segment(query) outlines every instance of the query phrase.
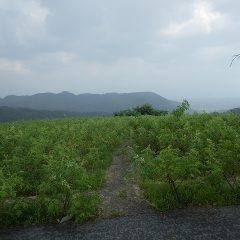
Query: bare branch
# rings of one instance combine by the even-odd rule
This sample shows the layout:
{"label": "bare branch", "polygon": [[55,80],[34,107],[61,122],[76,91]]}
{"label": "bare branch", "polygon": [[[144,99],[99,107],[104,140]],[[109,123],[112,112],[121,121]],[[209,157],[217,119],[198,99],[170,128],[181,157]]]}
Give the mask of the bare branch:
{"label": "bare branch", "polygon": [[233,63],[236,59],[240,58],[240,54],[237,54],[232,56],[233,58],[230,64],[230,68],[231,67]]}

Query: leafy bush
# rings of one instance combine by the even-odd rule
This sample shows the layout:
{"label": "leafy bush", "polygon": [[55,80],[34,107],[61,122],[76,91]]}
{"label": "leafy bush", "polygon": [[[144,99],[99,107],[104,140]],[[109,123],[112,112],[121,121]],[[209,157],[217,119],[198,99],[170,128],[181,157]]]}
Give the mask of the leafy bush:
{"label": "leafy bush", "polygon": [[237,115],[231,114],[201,114],[185,115],[184,112],[188,107],[188,102],[182,102],[184,103],[171,114],[160,118],[148,117],[139,118],[132,134],[135,144],[135,150],[136,154],[134,161],[141,176],[146,195],[152,203],[162,210],[177,207],[192,205],[213,205],[236,204],[240,202],[240,129],[239,127],[240,119]]}
{"label": "leafy bush", "polygon": [[125,110],[118,112],[114,113],[114,116],[134,116],[147,115],[160,116],[165,115],[169,112],[166,111],[154,109],[150,104],[145,104],[141,106],[137,106],[136,108]]}
{"label": "leafy bush", "polygon": [[114,148],[120,144],[126,132],[126,119],[100,118],[93,119],[72,119],[45,121],[19,122],[0,125],[0,225],[37,223],[50,222],[56,222],[66,215],[71,214],[76,220],[80,222],[97,213],[98,204],[99,200],[97,192],[104,182],[105,172],[111,161],[111,156]]}

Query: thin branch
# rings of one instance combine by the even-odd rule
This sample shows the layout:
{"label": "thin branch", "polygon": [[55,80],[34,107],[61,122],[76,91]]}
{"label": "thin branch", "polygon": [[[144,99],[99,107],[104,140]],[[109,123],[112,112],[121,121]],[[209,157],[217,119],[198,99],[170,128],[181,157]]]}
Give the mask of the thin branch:
{"label": "thin branch", "polygon": [[233,58],[230,64],[230,68],[231,67],[233,63],[236,59],[240,58],[240,54],[237,54],[232,56]]}

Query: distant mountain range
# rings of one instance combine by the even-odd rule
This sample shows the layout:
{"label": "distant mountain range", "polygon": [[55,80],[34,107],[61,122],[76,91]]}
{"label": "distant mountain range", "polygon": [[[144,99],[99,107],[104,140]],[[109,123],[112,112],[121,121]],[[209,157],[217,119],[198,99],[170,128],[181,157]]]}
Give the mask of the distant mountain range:
{"label": "distant mountain range", "polygon": [[158,109],[165,110],[173,110],[179,103],[174,101],[168,100],[154,93],[149,92],[127,93],[120,94],[118,93],[96,94],[83,94],[75,95],[71,93],[67,92],[63,92],[58,94],[48,93],[41,93],[30,96],[13,96],[15,95],[8,96],[0,100],[0,106],[17,107],[21,107],[42,110],[52,110],[80,112],[102,112],[111,113],[122,110],[134,107],[148,103],[154,107]]}
{"label": "distant mountain range", "polygon": [[157,94],[149,92],[125,93],[88,94],[81,94],[77,95],[67,92],[63,92],[58,94],[48,93],[41,93],[29,96],[17,96],[13,95],[0,99],[0,119],[10,120],[27,119],[50,118],[54,117],[57,118],[63,116],[77,116],[110,115],[115,112],[131,108],[148,103],[152,105],[155,108],[161,110],[171,111],[177,107],[180,103],[178,102],[169,100]]}

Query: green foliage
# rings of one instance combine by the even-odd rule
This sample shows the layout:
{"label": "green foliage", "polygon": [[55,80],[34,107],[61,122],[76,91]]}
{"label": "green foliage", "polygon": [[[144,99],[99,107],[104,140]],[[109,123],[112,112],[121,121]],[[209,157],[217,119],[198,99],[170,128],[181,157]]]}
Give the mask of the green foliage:
{"label": "green foliage", "polygon": [[240,137],[240,119],[237,115],[231,114],[202,114],[184,115],[184,111],[189,107],[186,101],[176,110],[170,115],[158,118],[150,117],[144,117],[138,120],[134,130],[131,135],[135,143],[135,154],[134,161],[142,178],[142,184],[145,190],[145,194],[154,205],[162,210],[191,205],[214,205],[237,204],[240,202]]}
{"label": "green foliage", "polygon": [[95,193],[88,193],[84,195],[74,195],[71,201],[69,212],[70,215],[74,216],[75,220],[79,223],[83,222],[85,220],[95,216],[97,211],[100,200],[97,194]]}
{"label": "green foliage", "polygon": [[137,106],[136,108],[125,110],[118,112],[114,113],[114,116],[134,116],[147,115],[160,116],[165,115],[169,112],[155,109],[149,104],[145,104],[141,106]]}
{"label": "green foliage", "polygon": [[70,214],[79,222],[83,221],[96,214],[99,202],[99,198],[97,192],[104,182],[105,172],[111,161],[111,156],[114,149],[121,143],[126,131],[127,119],[99,118],[92,119],[72,119],[45,121],[19,122],[0,125],[0,225],[40,223],[49,222],[57,222],[64,216]]}
{"label": "green foliage", "polygon": [[183,115],[185,111],[186,111],[188,110],[190,105],[187,100],[183,100],[183,102],[174,110],[172,114],[177,117],[179,117]]}
{"label": "green foliage", "polygon": [[[133,145],[133,161],[136,171],[140,176],[141,184],[149,201],[161,210],[171,209],[177,207],[200,205],[217,205],[240,204],[240,116],[233,114],[198,114],[188,115],[183,113],[190,107],[185,100],[177,109],[170,114],[159,116],[122,117],[122,118],[107,117],[87,119],[70,119],[46,121],[19,122],[0,125],[0,225],[25,224],[52,222],[57,222],[66,215],[71,215],[77,222],[81,222],[97,215],[100,200],[99,191],[105,180],[105,173],[111,161],[111,155],[115,147],[128,138]],[[138,108],[138,112],[146,113],[148,108]]]}

